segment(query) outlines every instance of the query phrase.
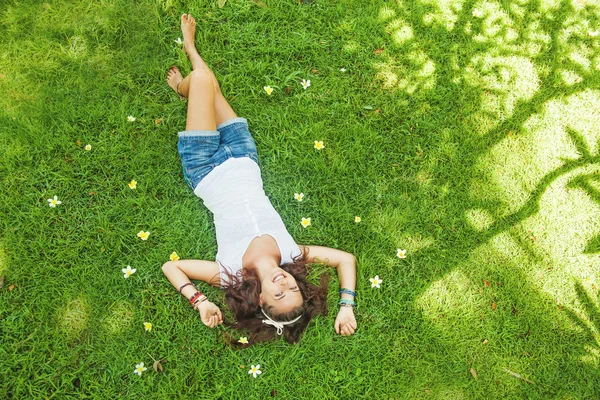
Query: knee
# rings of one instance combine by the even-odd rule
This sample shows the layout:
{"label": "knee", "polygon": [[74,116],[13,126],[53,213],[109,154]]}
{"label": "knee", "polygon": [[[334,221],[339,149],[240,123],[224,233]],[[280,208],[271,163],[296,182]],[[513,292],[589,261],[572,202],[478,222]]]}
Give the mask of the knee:
{"label": "knee", "polygon": [[167,262],[163,264],[162,269],[163,273],[165,273],[166,274],[169,270],[174,268],[175,267],[175,263],[172,261],[167,261]]}
{"label": "knee", "polygon": [[211,72],[201,68],[194,70],[190,73],[190,80],[191,78],[190,84],[193,85],[208,86],[208,87],[212,86],[215,91],[219,91],[219,86]]}

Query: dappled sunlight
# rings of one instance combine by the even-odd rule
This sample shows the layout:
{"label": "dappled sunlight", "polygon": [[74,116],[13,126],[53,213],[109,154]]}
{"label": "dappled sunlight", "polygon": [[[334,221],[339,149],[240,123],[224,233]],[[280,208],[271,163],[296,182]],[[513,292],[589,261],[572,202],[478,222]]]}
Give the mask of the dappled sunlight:
{"label": "dappled sunlight", "polygon": [[435,86],[435,64],[422,50],[413,50],[401,58],[401,60],[391,56],[384,62],[373,63],[379,71],[376,75],[376,79],[380,81],[385,89],[398,89],[409,94],[413,94],[418,91],[425,90],[432,90]]}
{"label": "dappled sunlight", "polygon": [[[505,206],[498,210],[498,216],[517,210],[529,200],[531,192],[537,187],[541,179],[563,165],[566,159],[578,159],[578,150],[567,131],[570,127],[580,133],[591,149],[597,147],[598,136],[594,133],[600,131],[600,119],[596,117],[600,111],[600,93],[589,91],[582,94],[570,97],[568,101],[552,101],[546,104],[542,112],[531,117],[524,125],[525,133],[505,132],[506,137],[481,158],[477,168],[489,177],[489,181],[496,183],[492,187],[479,180],[473,182],[473,196],[482,199],[499,201]],[[582,169],[573,171],[565,171],[571,177],[584,172]],[[566,184],[569,178],[560,180],[562,185]]]}
{"label": "dappled sunlight", "polygon": [[58,312],[59,324],[69,339],[78,337],[87,327],[90,311],[90,307],[82,296],[71,300]]}
{"label": "dappled sunlight", "polygon": [[468,222],[475,230],[479,231],[483,231],[490,227],[493,222],[493,218],[487,210],[481,209],[470,209],[465,211],[465,216]]}
{"label": "dappled sunlight", "polygon": [[3,246],[2,242],[0,240],[0,276],[4,275],[8,270],[8,258]]}
{"label": "dappled sunlight", "polygon": [[483,298],[480,292],[476,290],[471,279],[458,268],[456,268],[437,281],[433,282],[427,290],[415,299],[415,303],[423,313],[434,325],[438,325],[442,330],[451,329],[453,325],[460,330],[464,329],[461,325],[468,321],[472,322],[480,320],[480,311],[485,307]]}
{"label": "dappled sunlight", "polygon": [[531,99],[539,89],[539,79],[533,63],[525,57],[515,57],[493,56],[486,54],[474,56],[464,73],[465,81],[473,87],[477,87],[483,91],[481,99],[481,108],[478,113],[489,116],[495,120],[502,120],[511,116],[520,102]]}
{"label": "dappled sunlight", "polygon": [[396,19],[390,23],[386,25],[386,31],[390,32],[390,36],[395,43],[400,46],[410,41],[414,37],[414,33],[412,27],[402,19]]}
{"label": "dappled sunlight", "polygon": [[[488,154],[480,159],[478,169],[485,172],[487,179],[472,181],[472,197],[497,205],[489,211],[496,222],[505,223],[503,230],[515,225],[519,232],[512,230],[513,234],[521,237],[521,243],[500,239],[502,235],[494,236],[490,242],[499,252],[505,252],[507,258],[525,252],[534,258],[537,253],[547,262],[537,264],[536,279],[538,289],[563,302],[575,300],[571,283],[565,280],[565,274],[576,280],[590,283],[590,289],[597,278],[597,265],[600,259],[596,251],[585,251],[600,233],[600,207],[593,177],[600,176],[600,149],[598,145],[600,126],[600,92],[589,90],[563,100],[555,100],[548,102],[540,113],[532,116],[524,125],[524,133],[507,132],[506,138],[493,147]],[[470,209],[466,214],[467,220],[476,226],[476,216]],[[528,265],[532,260],[522,260]]]}
{"label": "dappled sunlight", "polygon": [[113,334],[124,333],[131,324],[133,315],[133,306],[129,302],[123,301],[118,301],[111,305],[108,310],[108,314],[104,317],[102,325],[106,328],[107,331]]}
{"label": "dappled sunlight", "polygon": [[80,36],[73,36],[68,38],[66,44],[60,44],[61,51],[69,57],[69,58],[76,59],[87,57],[88,53],[86,44],[85,39]]}
{"label": "dappled sunlight", "polygon": [[424,0],[420,3],[429,6],[429,10],[433,9],[433,11],[426,13],[423,17],[423,23],[426,25],[438,25],[442,26],[449,31],[453,30],[458,19],[463,6],[464,1],[460,0]]}

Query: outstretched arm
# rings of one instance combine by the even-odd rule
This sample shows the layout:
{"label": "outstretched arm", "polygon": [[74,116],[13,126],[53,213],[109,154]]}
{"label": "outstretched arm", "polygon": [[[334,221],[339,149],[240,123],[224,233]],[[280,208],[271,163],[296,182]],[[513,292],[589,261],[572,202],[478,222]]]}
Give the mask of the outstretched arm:
{"label": "outstretched arm", "polygon": [[[196,260],[179,260],[166,262],[162,268],[165,275],[176,289],[182,293],[188,300],[192,298],[197,291],[194,285],[190,284],[190,279],[201,280],[215,286],[219,286],[220,282],[219,275],[219,265],[215,262]],[[212,328],[223,323],[221,312],[217,306],[208,300],[199,302],[196,308],[199,310],[202,322],[207,326]],[[188,285],[182,288],[186,283]]]}
{"label": "outstretched arm", "polygon": [[[319,246],[300,246],[306,254],[306,261],[309,263],[324,263],[336,268],[339,278],[341,287],[350,291],[355,292],[356,278],[356,258],[351,254],[340,250]],[[355,331],[357,326],[352,307],[341,307],[335,322],[335,331],[345,336],[352,335]],[[354,296],[346,293],[341,293],[341,300],[354,300]]]}

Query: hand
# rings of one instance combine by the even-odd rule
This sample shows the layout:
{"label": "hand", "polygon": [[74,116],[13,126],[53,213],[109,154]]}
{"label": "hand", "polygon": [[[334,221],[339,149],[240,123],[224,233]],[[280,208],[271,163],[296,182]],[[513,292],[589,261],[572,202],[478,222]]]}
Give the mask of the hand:
{"label": "hand", "polygon": [[208,327],[213,328],[223,323],[222,315],[220,309],[213,303],[207,300],[205,300],[196,307],[199,311],[202,322]]}
{"label": "hand", "polygon": [[354,334],[357,324],[354,315],[352,307],[340,307],[339,311],[334,324],[336,333],[341,334],[343,336],[348,336]]}

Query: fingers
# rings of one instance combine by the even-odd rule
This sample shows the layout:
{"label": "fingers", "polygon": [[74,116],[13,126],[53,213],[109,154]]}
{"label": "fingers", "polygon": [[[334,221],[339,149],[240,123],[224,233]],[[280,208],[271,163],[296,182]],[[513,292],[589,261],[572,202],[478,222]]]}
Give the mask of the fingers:
{"label": "fingers", "polygon": [[222,316],[220,312],[219,310],[219,312],[215,312],[213,315],[206,318],[203,318],[202,321],[205,325],[211,328],[213,328],[223,323]]}
{"label": "fingers", "polygon": [[335,323],[334,324],[335,330],[337,334],[340,334],[340,327],[341,323],[340,321],[336,319]]}
{"label": "fingers", "polygon": [[349,336],[355,333],[356,327],[356,321],[346,321],[348,322],[338,324],[337,322],[336,325],[336,332],[342,335],[343,336]]}

